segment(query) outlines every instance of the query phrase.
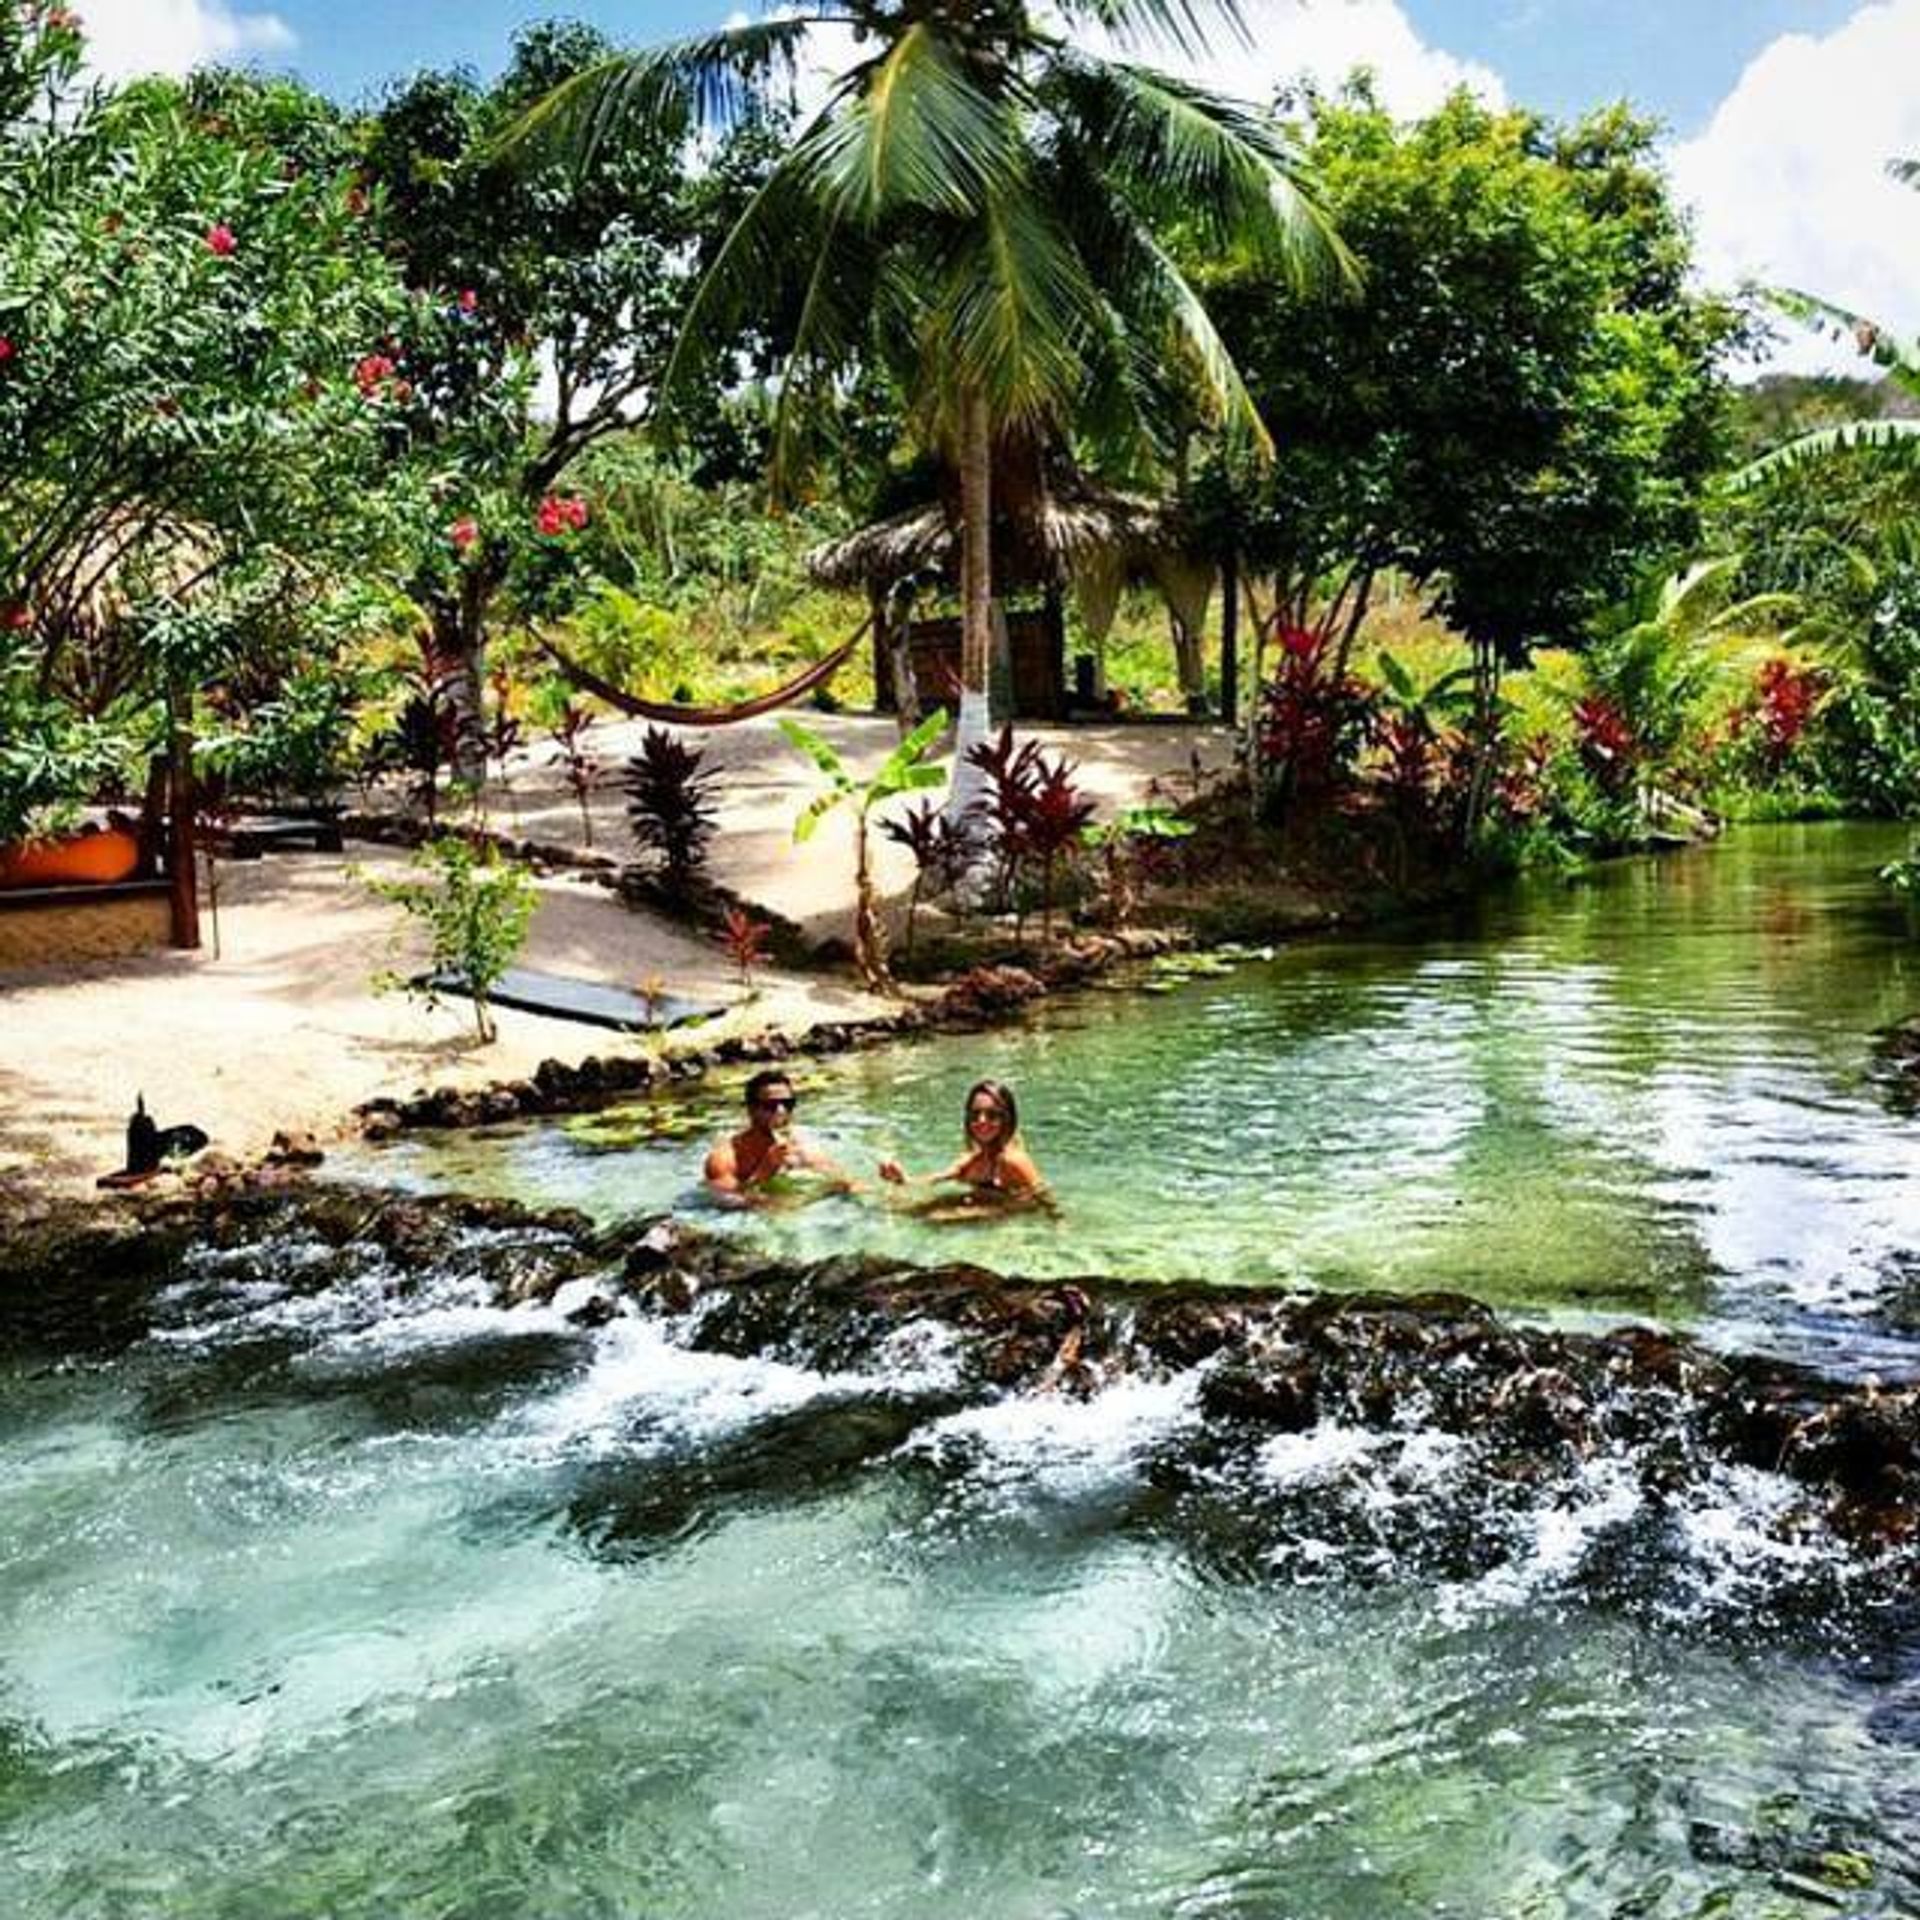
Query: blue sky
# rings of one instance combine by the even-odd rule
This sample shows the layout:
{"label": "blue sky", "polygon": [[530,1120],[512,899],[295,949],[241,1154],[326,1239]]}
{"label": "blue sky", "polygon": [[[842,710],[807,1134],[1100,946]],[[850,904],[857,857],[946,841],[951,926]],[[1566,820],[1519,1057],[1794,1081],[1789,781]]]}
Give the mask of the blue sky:
{"label": "blue sky", "polygon": [[[1734,85],[1750,58],[1784,32],[1826,33],[1847,19],[1858,0],[1406,0],[1404,10],[1422,40],[1500,73],[1513,99],[1563,113],[1624,95],[1660,114],[1682,134],[1696,130]],[[486,71],[497,68],[517,25],[559,13],[593,21],[619,36],[639,42],[720,23],[733,0],[578,0],[548,7],[525,0],[417,0],[403,11],[386,0],[269,0],[297,40],[286,61],[321,86],[351,98],[416,65],[468,62]]]}
{"label": "blue sky", "polygon": [[[1238,0],[1254,34],[1251,46],[1224,44],[1188,63],[1168,51],[1148,55],[1224,91],[1259,100],[1304,71],[1334,83],[1359,63],[1373,68],[1383,100],[1406,116],[1427,111],[1455,85],[1564,116],[1625,97],[1667,124],[1667,165],[1681,199],[1695,212],[1700,271],[1715,286],[1750,280],[1815,289],[1908,335],[1920,334],[1920,196],[1887,180],[1886,160],[1920,153],[1920,0]],[[343,100],[362,101],[421,65],[471,64],[484,74],[499,70],[517,27],[559,14],[590,20],[633,45],[718,25],[746,0],[414,0],[403,8],[391,0],[72,0],[88,27],[97,65],[108,77],[224,57],[291,68]],[[1803,332],[1787,333],[1776,365],[1852,369],[1852,356]],[[851,43],[829,34],[816,39],[817,65],[844,67]]]}

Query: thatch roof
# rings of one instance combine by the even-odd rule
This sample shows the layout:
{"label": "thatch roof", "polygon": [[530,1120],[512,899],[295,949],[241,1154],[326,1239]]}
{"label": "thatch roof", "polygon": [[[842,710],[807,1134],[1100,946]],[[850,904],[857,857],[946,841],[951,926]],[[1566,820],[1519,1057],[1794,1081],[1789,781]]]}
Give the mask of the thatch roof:
{"label": "thatch roof", "polygon": [[[1185,546],[1171,512],[1163,502],[1078,481],[1053,484],[1012,536],[1004,526],[996,530],[996,575],[1008,585],[1069,584],[1083,567],[1094,563],[1150,571],[1158,557]],[[820,584],[840,588],[875,587],[886,589],[915,575],[933,575],[953,584],[959,564],[957,527],[944,502],[934,501],[888,517],[812,549],[805,558],[808,571]]]}

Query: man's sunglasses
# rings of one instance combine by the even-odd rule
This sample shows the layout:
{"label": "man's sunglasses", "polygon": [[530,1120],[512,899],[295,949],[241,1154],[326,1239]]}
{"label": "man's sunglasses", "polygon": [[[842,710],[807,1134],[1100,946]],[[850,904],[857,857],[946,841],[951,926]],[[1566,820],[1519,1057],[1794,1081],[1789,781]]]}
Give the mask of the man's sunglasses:
{"label": "man's sunglasses", "polygon": [[755,1102],[756,1107],[772,1110],[793,1110],[796,1105],[796,1097],[790,1096],[763,1097]]}

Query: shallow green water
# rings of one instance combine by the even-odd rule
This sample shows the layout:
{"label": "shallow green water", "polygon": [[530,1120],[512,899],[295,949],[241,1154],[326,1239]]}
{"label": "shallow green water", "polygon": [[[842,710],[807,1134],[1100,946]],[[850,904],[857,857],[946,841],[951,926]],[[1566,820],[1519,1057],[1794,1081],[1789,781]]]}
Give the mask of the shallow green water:
{"label": "shallow green water", "polygon": [[[917,1259],[973,1258],[1005,1270],[1296,1281],[1334,1287],[1460,1288],[1508,1305],[1660,1313],[1745,1342],[1806,1344],[1828,1364],[1902,1364],[1907,1326],[1920,1319],[1920,1132],[1890,1117],[1867,1077],[1871,1032],[1920,1008],[1920,943],[1874,873],[1905,844],[1902,829],[1847,825],[1743,830],[1716,847],[1516,888],[1453,924],[1311,943],[1159,997],[1089,994],[1036,1026],[879,1052],[802,1072],[804,1123],[852,1169],[869,1175],[883,1153],[928,1170],[954,1155],[966,1086],[988,1074],[1015,1086],[1029,1143],[1059,1196],[1059,1217],[935,1229],[888,1209],[881,1194],[717,1225],[801,1258],[862,1246]],[[657,1211],[692,1201],[704,1136],[733,1122],[738,1080],[669,1110],[696,1135],[608,1150],[551,1125],[397,1148],[373,1159],[376,1172],[580,1203],[599,1214]]]}
{"label": "shallow green water", "polygon": [[[1553,1496],[1515,1506],[1484,1568],[1454,1576],[1397,1556],[1392,1518],[1466,1497],[1443,1435],[1318,1429],[1268,1442],[1196,1496],[1173,1496],[1160,1466],[1196,1422],[1195,1377],[955,1409],[938,1339],[903,1340],[856,1376],[695,1353],[642,1317],[587,1330],[555,1310],[496,1311],[470,1269],[328,1271],[315,1248],[201,1257],[154,1299],[0,1303],[0,1915],[69,1920],[678,1920],[1027,1919],[1333,1920],[1748,1919],[1813,1912],[1783,1879],[1839,1852],[1871,1856],[1876,1880],[1839,1911],[1920,1913],[1920,1635],[1898,1610],[1850,1609],[1817,1540],[1782,1542],[1766,1523],[1792,1490],[1766,1473],[1731,1473],[1667,1498],[1625,1457],[1596,1456]],[[1710,856],[1516,898],[1452,941],[1321,948],[1159,1001],[1095,998],[1044,1032],[866,1059],[812,1088],[822,1127],[850,1147],[939,1142],[975,1070],[1014,1077],[1067,1206],[1057,1240],[1009,1238],[1037,1263],[1298,1273],[1350,1281],[1491,1277],[1520,1299],[1653,1299],[1843,1357],[1906,1351],[1891,1269],[1909,1236],[1911,1147],[1862,1082],[1864,1029],[1907,1010],[1910,964],[1860,870],[1879,843],[1853,834],[1752,836]],[[486,1149],[501,1180],[647,1207],[685,1181],[688,1150],[597,1156],[533,1134]],[[849,1208],[776,1223],[797,1241],[926,1231]],[[1146,1134],[1166,1170],[1149,1181],[1125,1156]]]}

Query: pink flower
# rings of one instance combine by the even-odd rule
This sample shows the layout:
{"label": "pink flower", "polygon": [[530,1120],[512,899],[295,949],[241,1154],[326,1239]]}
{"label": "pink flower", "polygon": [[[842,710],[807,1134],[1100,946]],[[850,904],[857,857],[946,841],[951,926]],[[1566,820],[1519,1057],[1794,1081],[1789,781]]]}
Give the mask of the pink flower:
{"label": "pink flower", "polygon": [[477,520],[470,516],[464,516],[451,524],[447,531],[449,539],[457,550],[464,552],[471,548],[480,539],[480,528]]}
{"label": "pink flower", "polygon": [[229,226],[223,222],[215,224],[208,229],[205,236],[205,244],[215,255],[224,258],[232,255],[237,249],[237,238]]}
{"label": "pink flower", "polygon": [[479,295],[475,289],[467,288],[460,293],[458,301],[460,311],[465,314],[474,314],[479,308]]}
{"label": "pink flower", "polygon": [[0,365],[4,365],[16,356],[16,348],[10,338],[0,334]]}

